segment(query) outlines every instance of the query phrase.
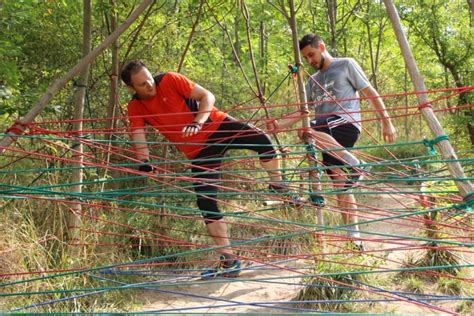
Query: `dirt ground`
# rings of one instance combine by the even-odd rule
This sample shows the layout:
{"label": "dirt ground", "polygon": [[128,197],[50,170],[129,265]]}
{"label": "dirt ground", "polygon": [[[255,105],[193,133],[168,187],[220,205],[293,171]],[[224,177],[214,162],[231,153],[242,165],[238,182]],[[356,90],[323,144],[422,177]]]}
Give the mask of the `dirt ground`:
{"label": "dirt ground", "polygon": [[[139,311],[159,311],[164,312],[169,311],[171,312],[186,307],[188,312],[208,313],[230,313],[266,311],[268,313],[281,311],[281,308],[276,309],[261,307],[249,304],[253,302],[287,301],[292,299],[301,288],[302,274],[297,272],[293,272],[283,269],[296,270],[303,262],[299,262],[290,264],[280,265],[281,269],[266,269],[244,270],[238,279],[223,280],[223,282],[215,283],[208,283],[204,281],[200,284],[196,284],[189,286],[178,286],[171,288],[165,290],[183,291],[186,295],[171,294],[167,293],[153,292],[149,291],[146,295],[146,299],[151,302],[142,307]],[[216,299],[206,299],[198,296],[208,296]],[[199,307],[199,309],[192,309]]]}
{"label": "dirt ground", "polygon": [[[291,301],[302,289],[303,275],[312,272],[307,268],[313,266],[309,260],[299,260],[278,264],[278,268],[272,268],[255,266],[243,271],[242,275],[237,279],[225,280],[221,282],[211,283],[204,281],[196,284],[162,287],[158,289],[169,291],[175,291],[180,293],[166,293],[158,291],[144,291],[142,296],[144,305],[135,311],[146,312],[158,311],[163,312],[176,312],[181,309],[186,309],[180,312],[207,313],[281,313],[286,311],[275,304],[280,301]],[[386,243],[384,236],[368,235],[365,244],[368,256],[374,255],[385,258],[381,266],[386,269],[396,269],[402,267],[408,256],[417,256],[409,248],[420,243],[415,240],[405,239]],[[431,304],[441,307],[444,311],[438,311],[407,301],[384,303],[368,303],[363,309],[372,313],[419,314],[453,314],[460,302],[452,301]],[[361,230],[407,236],[420,236],[422,224],[409,219],[397,219],[386,222],[378,222],[366,225],[362,225]],[[391,195],[381,195],[374,199],[370,199],[370,206],[383,209],[399,208],[402,199],[402,205],[407,206],[403,196]],[[386,288],[392,290],[409,291],[394,277],[394,273],[387,273],[380,276],[389,284]],[[431,294],[440,294],[433,283],[426,283],[424,292]],[[473,281],[474,277],[473,268],[467,268],[466,277]],[[474,255],[464,256],[464,263],[474,263]],[[390,250],[405,246],[406,250]],[[270,303],[258,306],[258,302]],[[270,308],[274,302],[276,308]]]}

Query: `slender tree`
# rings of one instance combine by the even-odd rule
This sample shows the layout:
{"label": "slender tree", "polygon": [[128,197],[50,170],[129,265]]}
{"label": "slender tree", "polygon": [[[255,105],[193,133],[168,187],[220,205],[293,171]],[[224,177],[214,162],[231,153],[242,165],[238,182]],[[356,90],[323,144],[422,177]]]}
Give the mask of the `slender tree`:
{"label": "slender tree", "polygon": [[[107,111],[108,120],[106,126],[106,133],[105,137],[108,141],[108,148],[106,152],[106,164],[108,165],[111,161],[115,162],[116,158],[112,153],[112,145],[117,136],[113,132],[117,125],[117,116],[119,96],[119,71],[120,67],[119,54],[119,40],[117,39],[111,44],[111,63],[109,77],[110,82],[109,89],[109,97]],[[118,15],[117,4],[115,0],[110,0],[111,9],[110,12],[110,28],[109,32],[112,33],[118,28]],[[113,177],[117,177],[119,171],[115,169],[111,171]],[[108,169],[104,169],[104,174],[103,178],[105,178],[108,172]],[[104,190],[105,182],[102,186],[102,190]]]}
{"label": "slender tree", "polygon": [[191,43],[196,32],[196,29],[200,21],[201,15],[202,13],[205,0],[201,0],[199,6],[196,16],[196,18],[193,24],[185,47],[178,65],[177,72],[180,72],[183,66],[185,61],[186,55],[189,50]]}
{"label": "slender tree", "polygon": [[[74,167],[72,174],[72,182],[74,184],[71,190],[76,196],[82,194],[83,170],[83,145],[80,139],[82,135],[84,106],[89,74],[90,63],[81,70],[77,85],[77,89],[75,95],[75,107],[73,128],[75,136],[77,137],[77,143],[73,149],[72,158],[74,162],[72,165]],[[82,210],[81,203],[71,204],[70,213],[67,213],[67,235],[68,243],[72,245],[71,251],[74,252],[77,248],[73,244],[80,242],[80,233],[81,219],[80,214]],[[91,0],[83,0],[83,35],[82,54],[84,58],[91,52],[91,31],[92,9]]]}
{"label": "slender tree", "polygon": [[329,25],[330,37],[331,48],[331,52],[334,56],[338,56],[337,43],[337,11],[338,9],[337,0],[326,0]]}

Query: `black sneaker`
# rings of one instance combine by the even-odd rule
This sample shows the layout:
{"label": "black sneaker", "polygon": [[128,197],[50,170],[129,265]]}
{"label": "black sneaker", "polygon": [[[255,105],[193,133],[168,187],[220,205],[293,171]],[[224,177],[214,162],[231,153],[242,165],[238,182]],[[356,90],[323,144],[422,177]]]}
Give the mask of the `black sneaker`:
{"label": "black sneaker", "polygon": [[365,162],[364,161],[360,161],[361,166],[359,167],[347,167],[342,169],[345,171],[348,178],[344,185],[344,189],[347,190],[358,185],[365,177],[370,171],[372,167],[373,166],[365,165],[364,166]]}
{"label": "black sneaker", "polygon": [[235,258],[231,261],[223,255],[221,255],[219,261],[218,265],[214,268],[209,269],[201,273],[201,279],[209,279],[221,277],[224,278],[235,278],[240,275],[241,267],[241,261]]}
{"label": "black sneaker", "polygon": [[269,187],[270,192],[271,192],[278,195],[281,199],[290,204],[299,206],[304,204],[304,200],[299,196],[299,194],[290,189],[286,184],[270,184]]}
{"label": "black sneaker", "polygon": [[366,250],[363,243],[359,241],[360,242],[349,241],[347,244],[347,248],[350,250],[361,252],[365,252]]}

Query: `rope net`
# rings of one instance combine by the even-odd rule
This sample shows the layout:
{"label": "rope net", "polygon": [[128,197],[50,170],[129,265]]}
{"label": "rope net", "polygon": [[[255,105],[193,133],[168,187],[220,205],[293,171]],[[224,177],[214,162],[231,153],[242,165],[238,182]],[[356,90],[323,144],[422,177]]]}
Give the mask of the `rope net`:
{"label": "rope net", "polygon": [[[1,228],[5,238],[0,244],[0,299],[10,311],[56,311],[78,304],[82,310],[98,297],[111,302],[137,290],[204,300],[202,304],[146,310],[150,312],[236,311],[351,311],[356,306],[406,303],[431,312],[455,313],[447,302],[472,303],[474,293],[461,290],[473,288],[473,235],[471,200],[459,195],[454,181],[473,180],[473,151],[459,152],[459,157],[443,158],[436,152],[437,139],[423,139],[421,130],[417,141],[407,141],[389,145],[377,143],[372,135],[369,144],[354,147],[351,151],[361,159],[361,170],[371,168],[357,186],[350,190],[356,199],[360,236],[353,236],[354,226],[341,221],[352,211],[338,207],[338,200],[344,192],[325,175],[320,178],[320,190],[316,191],[309,172],[323,173],[336,167],[321,165],[321,152],[332,153],[341,149],[317,149],[297,141],[294,136],[302,130],[298,127],[274,132],[283,146],[290,149],[279,154],[281,170],[292,191],[303,199],[298,205],[288,203],[284,196],[268,190],[269,177],[252,151],[232,150],[224,157],[219,180],[211,184],[219,189],[217,197],[225,222],[229,224],[232,248],[243,264],[241,278],[200,280],[200,274],[216,263],[217,253],[223,246],[215,246],[206,230],[193,188],[192,161],[187,159],[152,129],[147,130],[153,173],[139,171],[138,167],[142,162],[136,159],[126,117],[118,117],[114,128],[109,128],[111,119],[84,119],[82,131],[70,130],[74,121],[41,121],[27,125],[27,133],[17,136],[16,141],[0,159],[0,185],[1,207],[5,222],[18,224]],[[296,288],[295,297],[268,301],[245,301],[195,292],[192,288],[242,281],[249,286]],[[265,117],[261,105],[240,104],[227,111],[235,117],[252,116],[243,122],[265,129],[267,123],[281,116]],[[447,108],[440,101],[471,91],[473,87],[429,91],[435,111],[444,116],[451,111],[473,109],[471,104]],[[410,138],[415,138],[419,104],[388,108],[399,127],[409,120]],[[454,289],[443,294],[416,289],[416,278],[437,280]],[[300,104],[266,104],[269,113],[290,113],[299,111]],[[448,173],[445,164],[456,160],[463,165],[467,178],[455,179]],[[377,124],[373,110],[363,110],[363,126]],[[407,278],[412,287],[389,284],[394,277]],[[80,219],[77,227],[68,226],[65,219],[69,213]],[[382,95],[396,105],[407,94]],[[325,206],[316,205],[310,198],[315,195],[325,197]],[[76,183],[71,175],[80,168],[84,179]],[[74,239],[66,243],[66,236],[72,229],[78,232]],[[324,223],[317,221],[317,209],[323,210]],[[354,241],[363,242],[365,250],[354,247]],[[308,161],[313,156],[318,162],[315,168]],[[1,137],[17,133],[12,128]],[[456,280],[458,287],[453,286],[448,280]],[[85,151],[80,155],[79,146]]]}

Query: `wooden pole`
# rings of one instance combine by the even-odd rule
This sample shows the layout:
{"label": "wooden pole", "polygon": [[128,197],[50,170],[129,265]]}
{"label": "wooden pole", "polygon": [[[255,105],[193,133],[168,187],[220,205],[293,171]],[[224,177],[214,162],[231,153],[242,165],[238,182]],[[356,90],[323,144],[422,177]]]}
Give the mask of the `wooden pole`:
{"label": "wooden pole", "polygon": [[[116,157],[112,152],[112,146],[117,138],[116,134],[113,132],[118,123],[117,115],[119,103],[119,78],[120,68],[119,51],[120,47],[118,39],[111,44],[111,71],[109,75],[110,82],[109,93],[109,99],[107,112],[107,116],[109,119],[106,124],[106,131],[104,137],[108,141],[105,161],[107,166],[111,161],[116,164]],[[110,25],[111,29],[110,32],[112,33],[118,28],[118,12],[116,0],[110,0],[111,9],[110,12]],[[111,173],[113,179],[119,177],[120,171],[115,169],[111,170],[104,168],[102,178],[107,178],[109,170]],[[103,182],[101,188],[101,192],[104,191],[107,183]],[[117,182],[111,182],[112,188],[116,188],[118,184]]]}
{"label": "wooden pole", "polygon": [[[73,128],[75,135],[78,139],[77,144],[72,153],[72,157],[73,161],[72,166],[76,168],[72,172],[71,182],[75,184],[70,189],[76,196],[82,193],[83,169],[84,166],[83,145],[79,138],[82,136],[83,122],[82,123],[86,93],[89,74],[89,63],[81,71],[78,82],[75,98],[75,108]],[[67,232],[67,242],[74,246],[69,249],[70,253],[76,253],[78,248],[74,247],[75,244],[80,242],[80,234],[81,218],[79,214],[83,211],[81,203],[71,204],[70,211],[66,214]],[[91,31],[92,7],[91,0],[83,0],[83,43],[82,56],[85,57],[90,53],[92,40]]]}
{"label": "wooden pole", "polygon": [[[307,103],[307,99],[303,74],[303,70],[300,66],[302,65],[301,57],[299,47],[296,16],[295,8],[293,0],[289,0],[290,10],[289,22],[292,33],[292,39],[295,63],[298,67],[297,73],[298,97],[299,95],[300,109],[303,114],[304,112],[304,117],[302,121],[304,130],[306,131],[310,128],[309,111]],[[310,172],[309,177],[313,191],[320,192],[321,188],[319,172],[316,171]],[[317,207],[317,217],[319,225],[324,225],[323,213],[321,207]],[[309,160],[311,170],[315,170],[317,163],[313,156]],[[309,145],[314,145],[314,140],[310,137],[304,135],[304,142]]]}
{"label": "wooden pole", "polygon": [[[427,122],[431,131],[436,138],[445,135],[444,131],[432,109],[427,94],[423,91],[427,91],[424,81],[420,73],[408,42],[402,27],[398,13],[394,5],[392,0],[384,0],[385,5],[395,33],[412,81],[417,92],[422,92],[417,95],[420,106],[420,110],[424,118]],[[457,160],[457,156],[448,139],[436,143],[444,159]],[[455,179],[465,179],[466,176],[459,162],[456,161],[452,162],[447,162],[447,166],[450,173]],[[464,197],[473,192],[473,187],[469,180],[456,180],[454,181],[460,192]]]}
{"label": "wooden pole", "polygon": [[[134,10],[123,24],[114,32],[110,35],[96,48],[80,61],[67,73],[63,77],[58,79],[50,86],[42,97],[30,111],[17,123],[15,127],[22,132],[26,129],[25,124],[33,122],[36,117],[46,106],[58,91],[62,88],[72,79],[79,74],[81,70],[92,62],[101,53],[115,41],[141,14],[146,8],[154,2],[154,0],[144,0],[142,4]],[[7,135],[0,142],[0,155],[2,155],[18,135],[14,134]]]}

